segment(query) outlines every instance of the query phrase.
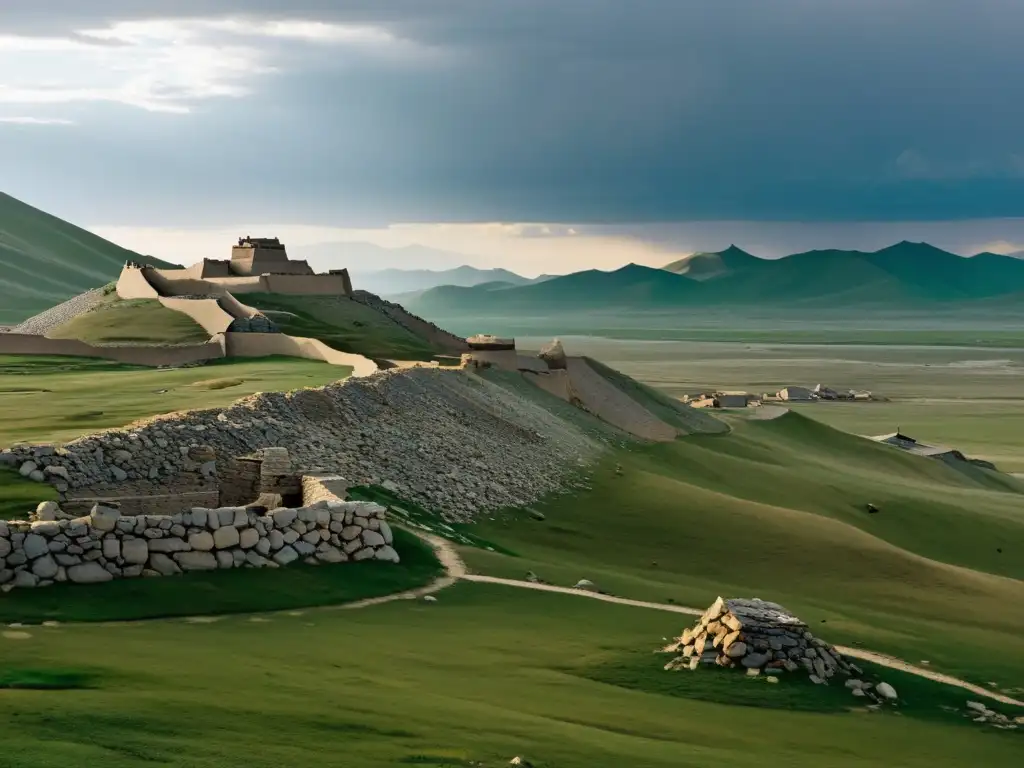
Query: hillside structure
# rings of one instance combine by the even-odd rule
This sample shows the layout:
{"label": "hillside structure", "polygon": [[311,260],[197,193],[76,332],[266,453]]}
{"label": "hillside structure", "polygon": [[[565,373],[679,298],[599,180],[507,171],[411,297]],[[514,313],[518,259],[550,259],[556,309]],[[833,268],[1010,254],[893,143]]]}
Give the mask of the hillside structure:
{"label": "hillside structure", "polygon": [[[125,269],[139,270],[143,278],[165,296],[218,296],[227,293],[276,293],[288,295],[334,295],[351,297],[353,292],[351,280],[347,269],[331,270],[326,273],[318,273],[304,260],[289,259],[285,245],[277,238],[256,238],[241,236],[231,250],[231,259],[204,259],[186,268],[164,269],[132,262],[126,264]],[[121,283],[140,282],[129,277],[123,271],[118,283],[118,293],[124,298],[148,298],[148,296],[124,296]]]}

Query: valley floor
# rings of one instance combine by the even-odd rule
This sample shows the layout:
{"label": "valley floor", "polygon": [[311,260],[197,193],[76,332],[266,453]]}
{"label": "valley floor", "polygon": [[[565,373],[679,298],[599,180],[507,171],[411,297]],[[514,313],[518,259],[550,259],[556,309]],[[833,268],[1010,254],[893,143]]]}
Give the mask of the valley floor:
{"label": "valley floor", "polygon": [[[272,591],[244,580],[287,575],[244,571],[45,590],[0,599],[0,762],[13,768],[92,765],[137,766],[423,765],[498,768],[519,754],[540,768],[786,765],[847,768],[1019,765],[1024,731],[997,731],[969,721],[961,710],[980,693],[891,669],[880,670],[904,700],[897,711],[867,712],[840,686],[821,688],[786,679],[774,687],[736,674],[663,672],[664,657],[655,653],[720,594],[776,599],[812,625],[815,634],[863,656],[891,655],[935,676],[950,675],[1008,701],[1024,698],[1024,481],[981,471],[962,471],[856,437],[883,430],[884,412],[820,403],[762,421],[728,416],[729,434],[693,436],[662,445],[616,447],[566,495],[449,530],[472,576],[434,583],[436,601],[386,598],[392,592],[421,594],[439,573],[403,538],[405,562],[386,577],[348,575],[347,565],[295,570]],[[870,388],[894,399],[864,409],[891,408],[905,433],[980,455],[1003,453],[1009,462],[1024,458],[1018,385],[1023,353],[968,353],[972,366],[947,351],[869,352],[837,348],[799,354],[793,349],[685,348],[657,360],[644,344],[585,349],[564,338],[570,353],[593,354],[604,362],[669,390],[824,384]],[[89,373],[137,388],[131,419],[164,403],[134,371]],[[59,408],[0,436],[60,435],[77,428]],[[590,599],[524,584],[528,571],[565,590],[585,577],[618,600]],[[185,370],[171,392],[222,378],[248,379],[234,366]],[[911,397],[957,401],[958,418],[923,408],[914,416]],[[408,524],[445,532],[425,511],[401,502]],[[273,374],[291,382],[317,373],[281,370]],[[30,387],[57,390],[32,371]],[[18,416],[17,410],[0,397],[0,415]],[[361,610],[315,607],[341,600]],[[1024,709],[988,701],[1014,717]],[[448,548],[444,565],[461,574]],[[213,385],[198,399],[223,396]],[[117,624],[144,616],[177,617]]]}

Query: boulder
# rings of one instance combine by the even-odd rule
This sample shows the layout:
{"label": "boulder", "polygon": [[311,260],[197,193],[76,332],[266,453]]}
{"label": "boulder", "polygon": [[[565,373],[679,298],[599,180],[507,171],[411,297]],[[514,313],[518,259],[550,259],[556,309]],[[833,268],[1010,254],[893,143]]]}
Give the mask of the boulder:
{"label": "boulder", "polygon": [[97,504],[91,510],[88,520],[88,524],[96,530],[104,532],[113,531],[120,516],[120,510],[114,508],[102,506]]}
{"label": "boulder", "polygon": [[241,531],[239,541],[239,546],[243,549],[247,550],[255,547],[260,540],[259,532],[253,528],[247,528]]}
{"label": "boulder", "polygon": [[276,552],[273,556],[273,561],[280,565],[286,565],[298,559],[300,554],[290,545],[285,545]]}
{"label": "boulder", "polygon": [[133,565],[144,565],[147,561],[149,557],[149,548],[147,540],[143,539],[128,539],[121,542],[122,557],[126,564]]}
{"label": "boulder", "polygon": [[187,552],[177,552],[174,556],[175,562],[185,571],[208,570],[214,570],[218,568],[218,564],[214,555],[210,552],[206,552],[189,551]]}
{"label": "boulder", "polygon": [[150,539],[148,543],[149,551],[157,553],[167,553],[184,552],[190,549],[189,544],[179,538],[171,537],[161,538]]}
{"label": "boulder", "polygon": [[44,468],[44,474],[48,477],[54,478],[54,477],[69,483],[70,481],[70,476],[67,469],[65,467],[57,465],[49,465]]}
{"label": "boulder", "polygon": [[737,641],[730,644],[725,650],[726,655],[730,658],[735,659],[743,658],[747,652],[747,645],[741,641]]}
{"label": "boulder", "polygon": [[238,546],[240,541],[240,535],[238,529],[231,525],[225,525],[213,533],[214,544],[217,549],[227,549]]}
{"label": "boulder", "polygon": [[[169,556],[159,553],[152,553],[149,558],[149,563],[150,569],[157,574],[163,576],[176,575],[182,572],[178,565]],[[145,570],[142,575],[147,575]]]}
{"label": "boulder", "polygon": [[22,545],[22,550],[27,558],[32,559],[48,554],[49,551],[47,539],[40,535],[35,533],[27,534]]}
{"label": "boulder", "polygon": [[876,686],[876,692],[886,700],[896,700],[898,697],[896,690],[889,684],[883,681]]}
{"label": "boulder", "polygon": [[51,579],[55,578],[58,572],[58,563],[48,554],[33,561],[31,567],[32,573],[41,579]]}
{"label": "boulder", "polygon": [[386,545],[377,549],[375,555],[375,559],[382,561],[396,563],[400,562],[399,556],[396,550],[389,545]]}
{"label": "boulder", "polygon": [[121,557],[121,541],[116,538],[105,538],[102,543],[102,550],[104,558],[111,560],[115,560]]}
{"label": "boulder", "polygon": [[82,584],[89,584],[106,582],[113,580],[113,575],[101,566],[98,562],[92,561],[69,567],[67,570],[67,579],[73,583]]}
{"label": "boulder", "polygon": [[361,537],[363,542],[366,546],[375,547],[385,546],[386,542],[385,539],[379,532],[370,530],[363,530]]}
{"label": "boulder", "polygon": [[27,478],[34,472],[38,470],[38,466],[35,462],[31,461],[27,461],[22,463],[19,470],[20,475]]}
{"label": "boulder", "polygon": [[23,570],[15,573],[13,584],[15,588],[32,588],[37,586],[39,582],[39,578],[30,571]]}
{"label": "boulder", "polygon": [[217,567],[221,569],[229,569],[235,567],[235,559],[234,555],[231,551],[223,550],[219,550],[215,552],[215,558],[217,563]]}
{"label": "boulder", "polygon": [[60,524],[54,520],[38,520],[31,523],[31,529],[33,533],[50,538],[57,536],[61,531]]}
{"label": "boulder", "polygon": [[188,539],[188,543],[194,551],[209,551],[213,549],[215,545],[213,534],[206,531],[200,531],[190,535]]}
{"label": "boulder", "polygon": [[56,501],[44,501],[37,505],[34,515],[35,520],[40,521],[53,521],[57,520],[61,510]]}

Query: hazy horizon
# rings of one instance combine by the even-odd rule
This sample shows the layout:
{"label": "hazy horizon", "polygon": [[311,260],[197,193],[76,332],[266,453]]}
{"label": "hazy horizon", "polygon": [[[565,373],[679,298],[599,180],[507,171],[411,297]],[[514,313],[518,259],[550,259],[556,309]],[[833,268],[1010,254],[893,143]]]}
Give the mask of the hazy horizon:
{"label": "hazy horizon", "polygon": [[1000,0],[955,0],[776,0],[669,3],[661,0],[525,0],[514,3],[469,3],[461,0],[96,0],[7,0],[0,9],[0,157],[3,191],[134,249],[179,262],[221,255],[240,230],[277,232],[294,249],[343,239],[392,246],[415,244],[461,254],[477,267],[503,266],[526,274],[656,263],[733,243],[766,258],[823,247],[873,249],[902,240],[924,240],[959,253],[1024,248],[1024,54],[1017,38],[1024,6]]}

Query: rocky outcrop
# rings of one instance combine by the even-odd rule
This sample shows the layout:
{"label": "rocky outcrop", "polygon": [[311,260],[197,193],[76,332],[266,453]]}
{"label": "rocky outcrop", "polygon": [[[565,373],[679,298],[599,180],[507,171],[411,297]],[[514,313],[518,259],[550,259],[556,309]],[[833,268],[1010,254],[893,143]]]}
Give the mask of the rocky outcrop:
{"label": "rocky outcrop", "polygon": [[298,468],[336,473],[346,478],[350,486],[392,483],[402,496],[437,511],[450,520],[466,520],[486,510],[525,505],[563,487],[580,466],[600,453],[603,444],[570,422],[555,418],[537,402],[465,371],[428,368],[386,371],[316,389],[252,395],[226,408],[171,414],[125,428],[83,437],[64,446],[17,446],[0,455],[0,459],[33,479],[54,484],[64,500],[70,497],[108,498],[128,486],[148,494],[215,488],[220,464],[275,445],[286,448]]}
{"label": "rocky outcrop", "polygon": [[281,567],[297,561],[314,564],[369,560],[400,562],[382,506],[368,502],[325,500],[299,508],[281,508],[269,511],[242,507],[210,509],[198,508],[173,516],[122,516],[117,508],[96,505],[88,516],[72,519],[0,522],[0,591],[19,587],[40,587],[59,582],[94,584],[115,579],[174,575],[189,571],[240,568]]}

